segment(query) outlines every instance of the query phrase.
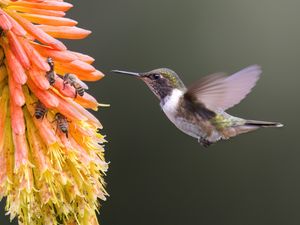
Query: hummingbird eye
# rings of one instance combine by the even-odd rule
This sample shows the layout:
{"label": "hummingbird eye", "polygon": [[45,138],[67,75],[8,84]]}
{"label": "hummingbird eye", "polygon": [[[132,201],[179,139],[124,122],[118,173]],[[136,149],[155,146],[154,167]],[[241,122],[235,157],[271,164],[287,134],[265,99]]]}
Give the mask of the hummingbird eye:
{"label": "hummingbird eye", "polygon": [[159,74],[151,74],[151,79],[157,80],[157,79],[161,78],[161,75]]}

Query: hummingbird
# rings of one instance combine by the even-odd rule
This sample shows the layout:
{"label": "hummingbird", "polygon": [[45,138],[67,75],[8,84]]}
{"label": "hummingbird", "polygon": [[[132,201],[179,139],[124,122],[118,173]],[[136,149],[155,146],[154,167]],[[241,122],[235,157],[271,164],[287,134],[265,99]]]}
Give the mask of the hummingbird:
{"label": "hummingbird", "polygon": [[283,124],[276,122],[259,121],[255,120],[248,120],[230,115],[225,111],[237,104],[249,94],[261,75],[262,71],[259,65],[252,65],[229,76],[224,73],[217,73],[204,77],[187,87],[184,84],[177,74],[173,70],[166,68],[155,69],[148,72],[138,73],[119,70],[114,70],[111,72],[133,76],[143,81],[160,101],[160,105],[163,111],[171,122],[181,131],[197,139],[199,143],[206,147],[220,140],[225,140],[240,134],[256,130],[261,127],[282,127]]}

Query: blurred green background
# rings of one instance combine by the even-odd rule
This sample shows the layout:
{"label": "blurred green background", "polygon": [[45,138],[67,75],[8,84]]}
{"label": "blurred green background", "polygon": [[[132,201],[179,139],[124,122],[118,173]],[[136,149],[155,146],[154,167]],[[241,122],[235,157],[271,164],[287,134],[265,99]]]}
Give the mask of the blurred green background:
{"label": "blurred green background", "polygon": [[[102,225],[192,225],[196,224],[221,225],[295,225],[300,223],[300,146],[298,140],[299,136],[300,92],[300,1],[296,0],[217,0],[187,0],[183,1],[165,0],[126,0],[92,1],[76,0],[68,16],[79,21],[79,26],[92,30],[93,34],[87,39],[81,41],[67,42],[71,49],[87,53],[96,58],[95,66],[108,75],[97,84],[91,84],[90,92],[103,103],[111,103],[111,108],[102,108],[96,114],[106,128],[102,132],[107,134],[106,159],[112,163],[106,179],[108,184],[107,189],[111,196],[102,204],[100,219]],[[146,71],[161,67],[168,67],[178,72],[187,84],[205,75],[220,71],[234,72],[252,64],[260,64],[263,69],[263,75],[252,93],[239,105],[228,111],[235,115],[251,119],[279,121],[286,125],[281,129],[264,129],[213,145],[208,150],[201,147],[196,140],[182,133],[171,124],[163,114],[155,98],[142,82],[129,77],[125,77],[109,73],[113,69],[119,69],[135,71]],[[8,224],[8,218],[1,207],[1,224]]]}

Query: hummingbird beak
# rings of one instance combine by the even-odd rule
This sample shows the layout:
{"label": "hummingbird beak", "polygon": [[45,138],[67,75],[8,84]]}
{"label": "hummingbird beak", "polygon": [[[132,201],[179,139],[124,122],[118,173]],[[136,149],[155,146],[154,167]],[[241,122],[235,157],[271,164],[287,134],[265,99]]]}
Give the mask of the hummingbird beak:
{"label": "hummingbird beak", "polygon": [[138,73],[125,71],[117,70],[112,70],[112,72],[122,74],[132,76],[139,77],[142,76]]}

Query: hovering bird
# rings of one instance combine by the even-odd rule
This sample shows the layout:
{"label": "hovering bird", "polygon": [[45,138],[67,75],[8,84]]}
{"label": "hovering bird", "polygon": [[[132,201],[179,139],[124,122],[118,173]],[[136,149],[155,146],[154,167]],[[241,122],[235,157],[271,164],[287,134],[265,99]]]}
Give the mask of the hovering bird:
{"label": "hovering bird", "polygon": [[260,67],[256,65],[252,65],[228,77],[223,73],[218,73],[207,76],[194,83],[187,88],[175,72],[166,68],[162,68],[143,73],[137,73],[118,70],[114,70],[111,72],[133,76],[145,82],[150,89],[157,97],[160,101],[160,105],[162,109],[171,122],[179,129],[185,133],[197,139],[199,143],[206,147],[220,140],[230,138],[240,134],[255,130],[261,127],[282,127],[282,123],[251,120],[244,119],[232,116],[225,112],[228,109],[239,103],[251,90],[254,87],[262,72]]}

